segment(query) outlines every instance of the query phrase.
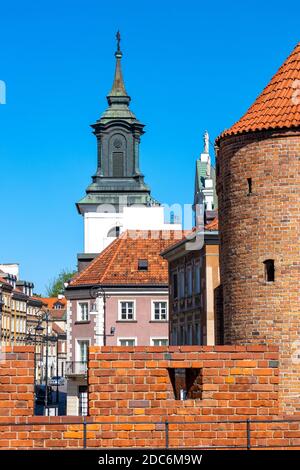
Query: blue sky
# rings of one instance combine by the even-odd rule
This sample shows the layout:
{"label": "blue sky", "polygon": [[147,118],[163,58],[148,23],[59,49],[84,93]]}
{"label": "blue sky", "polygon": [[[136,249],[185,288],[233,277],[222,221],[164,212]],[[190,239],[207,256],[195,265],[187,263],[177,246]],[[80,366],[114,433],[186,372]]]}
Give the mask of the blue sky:
{"label": "blue sky", "polygon": [[127,89],[132,98],[131,108],[146,127],[141,146],[141,166],[154,197],[165,203],[192,203],[195,161],[202,148],[202,134],[206,128],[210,133],[212,143],[218,134],[241,116],[266,84],[299,40],[299,6],[297,1],[217,1],[211,2],[196,0],[115,0],[111,2],[102,0],[19,1],[2,3],[0,38],[0,79],[5,81],[7,88],[7,105],[0,105],[1,211],[0,262],[20,262],[21,278],[34,281],[37,291],[43,293],[47,282],[63,268],[76,267],[76,253],[83,251],[83,224],[74,204],[83,196],[96,164],[96,141],[89,127],[107,106],[105,97],[111,86],[114,68],[115,34],[118,27],[122,33],[123,69]]}

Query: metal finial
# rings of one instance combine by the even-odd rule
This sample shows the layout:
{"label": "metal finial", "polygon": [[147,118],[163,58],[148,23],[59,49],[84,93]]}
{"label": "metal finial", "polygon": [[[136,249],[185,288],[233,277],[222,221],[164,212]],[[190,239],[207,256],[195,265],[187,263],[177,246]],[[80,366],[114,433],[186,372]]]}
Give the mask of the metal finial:
{"label": "metal finial", "polygon": [[117,44],[117,51],[120,52],[120,45],[121,37],[119,29],[116,34]]}

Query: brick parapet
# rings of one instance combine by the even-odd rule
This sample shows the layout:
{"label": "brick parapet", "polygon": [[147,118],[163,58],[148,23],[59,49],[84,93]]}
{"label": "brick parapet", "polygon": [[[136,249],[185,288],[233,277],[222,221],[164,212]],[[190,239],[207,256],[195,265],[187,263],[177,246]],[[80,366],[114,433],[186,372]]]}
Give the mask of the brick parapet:
{"label": "brick parapet", "polygon": [[[178,417],[184,420],[196,420],[201,416],[214,416],[218,419],[229,419],[236,415],[242,418],[253,416],[278,416],[278,349],[274,346],[250,345],[245,347],[241,346],[214,346],[139,347],[135,348],[103,347],[91,347],[89,358],[89,411],[92,416],[120,416],[129,418],[136,416],[150,418],[160,416],[164,419]],[[201,375],[201,399],[175,400],[173,385],[170,376],[170,369],[197,369]]]}
{"label": "brick parapet", "polygon": [[0,365],[0,419],[4,416],[6,420],[9,417],[28,416],[32,416],[34,407],[33,395],[34,395],[34,346],[15,346],[13,347],[4,347],[2,350]]}
{"label": "brick parapet", "polygon": [[[169,447],[198,447],[239,446],[247,448],[247,419],[251,418],[251,445],[288,447],[300,445],[300,422],[295,420],[284,423],[271,421],[282,419],[278,414],[277,400],[278,372],[277,364],[278,354],[276,347],[270,347],[250,345],[246,347],[237,346],[197,347],[112,347],[90,347],[89,374],[89,404],[92,415],[85,418],[76,416],[50,417],[28,415],[25,407],[23,416],[0,416],[0,449],[83,449],[85,434],[87,448],[153,448],[166,446],[166,419],[169,423]],[[169,377],[165,372],[167,367],[192,367],[201,368],[203,393],[200,400],[179,401],[172,398],[173,391]],[[10,350],[6,360],[30,361],[34,350],[21,348]],[[7,370],[0,362],[0,371]],[[86,421],[86,433],[83,432]]]}

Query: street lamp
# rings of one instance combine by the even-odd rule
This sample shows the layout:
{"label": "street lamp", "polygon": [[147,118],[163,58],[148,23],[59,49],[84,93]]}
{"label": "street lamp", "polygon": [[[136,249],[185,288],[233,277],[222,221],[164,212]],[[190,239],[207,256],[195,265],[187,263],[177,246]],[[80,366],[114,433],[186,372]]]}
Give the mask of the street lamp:
{"label": "street lamp", "polygon": [[[58,341],[59,337],[49,335],[49,316],[50,312],[48,311],[40,317],[37,324],[34,328],[34,347],[35,351],[34,356],[34,385],[36,385],[37,378],[36,375],[36,354],[37,344],[41,345],[40,346],[40,368],[41,372],[40,383],[42,384],[44,376],[45,378],[45,410],[48,406],[48,384],[49,342],[56,342],[56,364],[57,376],[58,374]],[[45,375],[43,369],[44,343],[46,346],[46,352]],[[27,341],[31,343],[33,339],[32,332],[30,331],[27,336]],[[58,382],[57,380],[56,389],[56,403],[58,403],[59,394],[58,387]],[[44,327],[42,325],[42,321],[46,321],[46,332],[43,336]],[[35,396],[35,390],[34,392],[34,398]]]}
{"label": "street lamp", "polygon": [[102,298],[103,300],[103,334],[96,334],[96,336],[103,336],[103,345],[106,346],[106,338],[109,337],[114,336],[115,330],[114,326],[110,329],[110,334],[106,334],[106,304],[107,300],[109,297],[106,293],[102,286],[101,287],[95,286],[90,289],[90,294],[91,298],[95,299],[98,298]]}

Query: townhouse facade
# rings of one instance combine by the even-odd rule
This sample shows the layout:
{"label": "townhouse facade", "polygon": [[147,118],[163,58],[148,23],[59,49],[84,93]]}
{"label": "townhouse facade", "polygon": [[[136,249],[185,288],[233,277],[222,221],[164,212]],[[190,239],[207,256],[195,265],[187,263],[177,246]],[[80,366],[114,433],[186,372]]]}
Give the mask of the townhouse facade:
{"label": "townhouse facade", "polygon": [[38,322],[39,314],[43,306],[43,302],[37,298],[35,299],[32,295],[33,284],[28,282],[18,281],[16,276],[2,271],[0,275],[1,317],[1,340],[3,346],[24,345],[28,343],[28,335],[33,332],[35,326]]}
{"label": "townhouse facade", "polygon": [[[43,383],[46,376],[60,375],[64,376],[65,372],[66,354],[67,350],[66,343],[66,298],[43,298],[35,296],[33,293],[34,284],[30,282],[18,280],[17,275],[5,272],[1,270],[0,275],[0,331],[1,347],[10,346],[35,345],[36,370],[35,375],[36,383]],[[48,364],[48,370],[46,370],[46,361]]]}
{"label": "townhouse facade", "polygon": [[49,343],[49,376],[65,376],[67,355],[67,338],[66,334],[67,316],[67,300],[63,295],[59,295],[56,297],[45,297],[41,299],[45,305],[49,315],[49,335],[56,340]]}
{"label": "townhouse facade", "polygon": [[101,253],[82,271],[70,282],[65,292],[68,302],[68,361],[67,365],[68,385],[68,414],[83,414],[87,411],[85,407],[87,390],[86,373],[89,346],[99,345],[126,346],[166,346],[169,342],[168,313],[168,271],[167,262],[159,255],[163,250],[182,237],[182,231],[134,231],[124,233]]}
{"label": "townhouse facade", "polygon": [[195,229],[189,236],[169,247],[161,255],[168,261],[169,269],[169,336],[171,345],[214,345],[216,341],[216,293],[220,282],[219,263],[219,243],[218,220],[217,218],[205,226],[204,234]]}

